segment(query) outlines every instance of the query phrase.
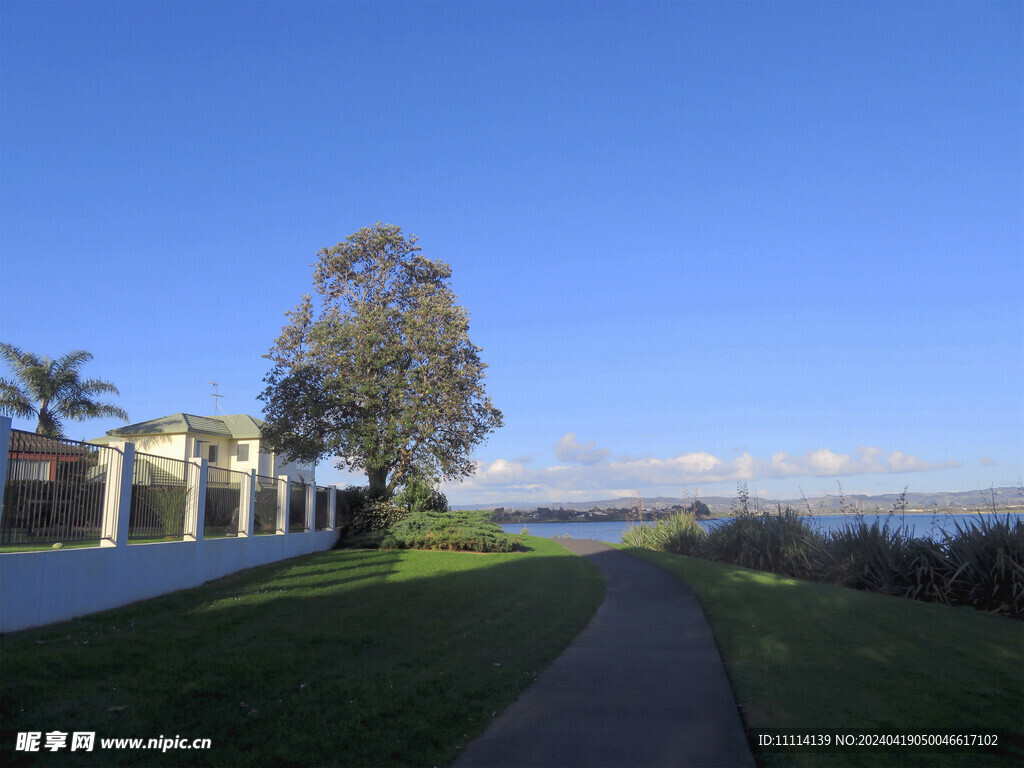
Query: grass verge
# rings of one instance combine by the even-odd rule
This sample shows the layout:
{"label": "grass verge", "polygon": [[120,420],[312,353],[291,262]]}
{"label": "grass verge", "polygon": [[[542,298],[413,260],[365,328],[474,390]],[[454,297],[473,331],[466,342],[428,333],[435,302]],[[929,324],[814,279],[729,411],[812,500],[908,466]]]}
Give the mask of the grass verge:
{"label": "grass verge", "polygon": [[[440,765],[448,763],[581,631],[604,597],[603,579],[595,568],[553,542],[531,536],[527,552],[496,554],[410,551],[329,551],[249,570],[206,585],[109,612],[0,637],[2,684],[0,760],[4,765],[213,765],[217,766]],[[14,752],[17,732],[96,732],[96,751]],[[212,750],[182,752],[100,748],[100,739],[176,737],[212,739]]]}
{"label": "grass verge", "polygon": [[[831,585],[796,580],[734,566],[660,552],[623,547],[625,551],[675,573],[694,590],[704,608],[731,681],[759,766],[943,766],[1020,765],[1024,762],[1024,646],[1020,622],[966,608],[955,608],[863,592]],[[931,733],[1000,734],[997,749],[944,747],[929,751],[895,747],[882,751],[853,749],[812,752],[757,746],[757,734],[781,732],[793,733],[927,734]]]}

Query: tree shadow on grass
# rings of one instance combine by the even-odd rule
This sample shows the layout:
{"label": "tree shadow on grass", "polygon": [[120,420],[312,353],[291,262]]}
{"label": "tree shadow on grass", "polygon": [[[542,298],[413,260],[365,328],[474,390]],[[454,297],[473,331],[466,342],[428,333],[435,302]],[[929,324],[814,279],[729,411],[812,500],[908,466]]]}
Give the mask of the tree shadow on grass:
{"label": "tree shadow on grass", "polygon": [[[434,570],[430,553],[332,551],[261,567],[190,590],[51,627],[3,636],[2,753],[7,765],[319,765],[444,764],[518,694],[581,630],[601,600],[604,586],[590,565],[541,542],[533,553],[459,557]],[[14,751],[17,732],[95,732],[97,738],[212,738],[212,750],[167,751],[105,749],[28,753]]]}

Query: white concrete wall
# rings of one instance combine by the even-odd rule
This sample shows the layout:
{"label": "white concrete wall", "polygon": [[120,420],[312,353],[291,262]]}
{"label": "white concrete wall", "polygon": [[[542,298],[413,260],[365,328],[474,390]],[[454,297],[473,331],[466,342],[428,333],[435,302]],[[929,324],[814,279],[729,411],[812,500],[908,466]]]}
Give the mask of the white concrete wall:
{"label": "white concrete wall", "polygon": [[9,632],[69,619],[196,586],[243,569],[332,548],[337,539],[337,530],[316,532],[74,549],[0,554],[0,632]]}

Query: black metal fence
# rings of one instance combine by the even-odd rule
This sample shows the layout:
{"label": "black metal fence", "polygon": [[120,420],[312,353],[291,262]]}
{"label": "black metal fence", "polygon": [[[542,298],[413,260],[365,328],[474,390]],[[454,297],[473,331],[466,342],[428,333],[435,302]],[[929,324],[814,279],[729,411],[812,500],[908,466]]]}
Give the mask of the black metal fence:
{"label": "black metal fence", "polygon": [[[123,459],[120,449],[51,437],[11,429],[7,473],[0,512],[0,546],[37,548],[51,544],[98,544],[103,536],[104,508],[108,500],[115,510],[117,498],[107,499],[108,480],[120,478]],[[188,461],[136,452],[132,473],[128,543],[183,539],[188,511],[199,503],[189,495],[198,485],[199,466]],[[204,536],[234,536],[238,534],[245,473],[208,466],[205,506]],[[282,480],[258,475],[254,489],[254,535],[278,534],[278,501]],[[307,532],[306,512],[307,486],[300,482],[288,482],[286,524],[288,532]],[[326,530],[330,522],[330,494],[335,493],[340,525],[344,522],[346,506],[335,488],[315,487],[314,530]]]}
{"label": "black metal fence", "polygon": [[329,524],[329,513],[330,495],[333,490],[326,487],[317,487],[315,494],[315,520],[314,522],[316,530],[324,530],[328,528]]}
{"label": "black metal fence", "polygon": [[0,545],[32,545],[83,542],[99,542],[101,535],[108,468],[112,463],[121,461],[121,454],[113,449],[80,442],[44,436],[11,429],[8,453],[8,469],[0,515]]}
{"label": "black metal fence", "polygon": [[255,498],[254,535],[273,534],[277,533],[277,512],[279,481],[274,478],[263,476],[256,476]]}
{"label": "black metal fence", "polygon": [[288,529],[288,533],[303,532],[307,531],[305,517],[306,493],[306,485],[302,483],[293,481],[289,483],[289,506]]}
{"label": "black metal fence", "polygon": [[136,452],[132,481],[132,492],[128,538],[129,543],[156,540],[179,540],[183,538],[191,475],[199,471],[195,465],[182,460]]}
{"label": "black metal fence", "polygon": [[204,537],[231,536],[238,536],[242,486],[246,475],[240,472],[208,466],[204,530]]}

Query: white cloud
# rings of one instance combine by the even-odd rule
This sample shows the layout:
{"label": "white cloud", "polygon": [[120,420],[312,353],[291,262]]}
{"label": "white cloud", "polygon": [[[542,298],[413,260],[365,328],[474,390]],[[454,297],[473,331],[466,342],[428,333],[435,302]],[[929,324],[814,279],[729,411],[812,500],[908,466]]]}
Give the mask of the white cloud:
{"label": "white cloud", "polygon": [[996,466],[997,462],[988,456],[984,456],[979,459],[980,464],[987,467]]}
{"label": "white cloud", "polygon": [[499,459],[492,463],[480,465],[474,479],[485,485],[509,485],[513,486],[523,483],[528,471],[524,463]]}
{"label": "white cloud", "polygon": [[570,432],[563,436],[554,446],[555,454],[560,462],[577,463],[587,465],[599,463],[608,457],[610,451],[606,448],[599,448],[593,440],[584,445],[579,443],[574,432]]}
{"label": "white cloud", "polygon": [[914,455],[906,454],[899,451],[893,451],[889,457],[889,466],[892,472],[918,472],[960,466],[956,462],[934,463],[925,461]]}
{"label": "white cloud", "polygon": [[644,458],[611,456],[609,451],[592,443],[581,445],[572,432],[556,443],[556,454],[562,464],[546,467],[529,467],[526,460],[499,460],[479,463],[476,473],[462,483],[446,485],[446,492],[480,501],[597,499],[622,495],[622,489],[643,489],[644,493],[656,494],[663,488],[670,494],[685,485],[801,477],[832,477],[887,473],[923,472],[961,466],[955,462],[930,462],[901,451],[886,452],[874,446],[861,446],[851,453],[837,453],[828,448],[807,451],[800,457],[782,451],[772,454],[769,459],[756,458],[746,451],[728,461],[706,452],[689,452],[666,458]]}

